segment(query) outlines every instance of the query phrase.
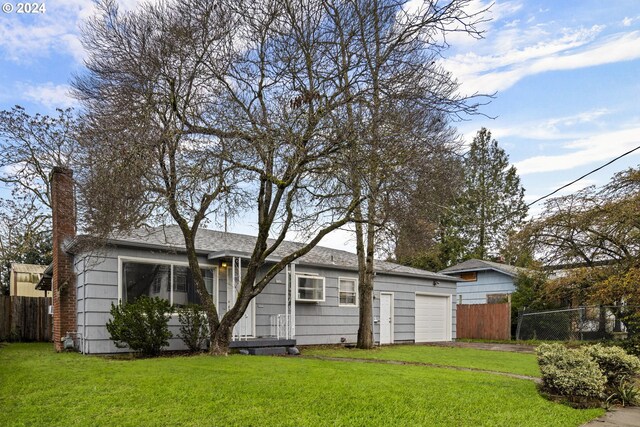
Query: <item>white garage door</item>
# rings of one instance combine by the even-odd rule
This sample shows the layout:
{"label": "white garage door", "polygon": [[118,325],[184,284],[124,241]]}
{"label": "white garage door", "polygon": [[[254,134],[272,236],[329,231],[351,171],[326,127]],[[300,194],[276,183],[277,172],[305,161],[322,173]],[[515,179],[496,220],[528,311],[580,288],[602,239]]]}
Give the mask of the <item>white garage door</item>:
{"label": "white garage door", "polygon": [[451,317],[449,314],[449,297],[444,296],[422,295],[416,295],[415,306],[415,342],[424,342],[447,341],[451,339],[450,335]]}

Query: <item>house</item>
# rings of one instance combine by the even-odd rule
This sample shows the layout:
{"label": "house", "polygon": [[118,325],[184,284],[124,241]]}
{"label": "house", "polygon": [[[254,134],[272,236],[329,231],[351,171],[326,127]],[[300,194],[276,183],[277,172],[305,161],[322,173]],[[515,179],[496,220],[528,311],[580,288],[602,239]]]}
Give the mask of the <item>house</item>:
{"label": "house", "polygon": [[457,278],[457,304],[479,304],[503,302],[508,299],[510,294],[516,290],[515,284],[515,280],[520,272],[526,271],[526,269],[500,263],[476,259],[471,259],[442,270],[438,273]]}
{"label": "house", "polygon": [[40,281],[47,266],[45,265],[11,263],[10,278],[10,295],[13,296],[38,297],[47,297],[47,291],[36,290],[36,284]]}
{"label": "house", "polygon": [[[106,328],[111,305],[131,301],[141,295],[155,296],[168,299],[174,305],[199,302],[184,251],[182,235],[177,227],[161,227],[112,238],[99,250],[82,250],[81,239],[75,237],[75,212],[72,171],[54,167],[51,178],[52,188],[54,257],[51,282],[53,292],[54,340],[57,350],[62,349],[65,336],[74,336],[73,345],[83,353],[111,353],[119,351],[112,342]],[[279,341],[291,345],[330,344],[356,341],[359,314],[357,257],[352,253],[321,247],[317,247],[281,271],[253,301],[234,329],[232,347]],[[381,261],[376,264],[374,287],[373,318],[375,341],[381,344],[408,342],[449,341],[455,338],[455,279],[448,276]],[[255,238],[251,236],[202,229],[197,233],[196,247],[208,290],[219,312],[223,314],[234,302]],[[267,261],[266,268],[300,245],[293,242],[285,242]],[[170,340],[170,350],[184,349],[183,343],[178,337]],[[176,315],[170,320],[170,330],[177,336],[179,325]]]}

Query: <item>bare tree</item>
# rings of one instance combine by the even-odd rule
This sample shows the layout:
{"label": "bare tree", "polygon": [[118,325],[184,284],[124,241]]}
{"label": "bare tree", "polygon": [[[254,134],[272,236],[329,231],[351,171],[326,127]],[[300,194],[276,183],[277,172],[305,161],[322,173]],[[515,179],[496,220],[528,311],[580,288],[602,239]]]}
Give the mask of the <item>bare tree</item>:
{"label": "bare tree", "polygon": [[599,189],[591,186],[572,194],[548,200],[545,204],[544,212],[537,218],[529,222],[517,236],[518,242],[532,252],[546,265],[560,264],[592,267],[603,264],[617,265],[626,268],[637,263],[640,256],[640,221],[638,215],[638,208],[640,201],[640,171],[632,168],[615,175],[608,184]]}
{"label": "bare tree", "polygon": [[17,106],[10,110],[0,111],[0,182],[10,193],[11,199],[0,199],[0,272],[3,278],[8,278],[8,270],[12,261],[22,261],[29,260],[43,262],[47,261],[50,250],[44,250],[43,257],[39,259],[30,255],[43,246],[43,242],[50,238],[51,223],[49,173],[54,166],[67,166],[74,160],[75,140],[77,132],[77,123],[72,109],[58,110],[56,116],[27,113],[24,108]]}
{"label": "bare tree", "polygon": [[[211,354],[227,353],[232,329],[252,301],[287,264],[311,250],[324,235],[346,223],[359,200],[341,191],[330,171],[335,159],[345,145],[337,115],[345,100],[344,89],[334,83],[338,70],[326,67],[334,46],[326,30],[331,24],[323,12],[322,2],[273,1],[253,2],[165,2],[122,14],[114,3],[107,0],[85,28],[84,42],[89,52],[88,74],[77,79],[74,86],[87,111],[82,142],[85,165],[81,178],[88,230],[105,236],[113,228],[124,231],[145,223],[168,220],[180,225],[196,287],[207,312],[211,339]],[[221,317],[208,296],[199,267],[195,241],[199,227],[218,209],[254,207],[258,220],[258,233],[235,304]],[[258,271],[283,242],[287,232],[305,230],[309,240],[281,258],[259,278]]]}
{"label": "bare tree", "polygon": [[[448,116],[475,113],[480,104],[474,98],[459,95],[456,81],[438,65],[436,59],[447,46],[446,35],[453,31],[463,31],[472,36],[481,37],[476,25],[482,20],[482,13],[466,14],[467,1],[431,1],[413,2],[381,1],[328,1],[325,6],[336,24],[335,32],[341,50],[335,60],[345,72],[338,76],[350,99],[346,106],[344,120],[350,147],[345,169],[346,175],[344,181],[355,199],[364,199],[363,203],[356,206],[354,215],[359,271],[360,322],[358,336],[358,347],[369,348],[373,346],[372,305],[375,251],[380,239],[379,232],[388,222],[389,206],[396,193],[403,191],[404,182],[415,176],[410,167],[412,158],[423,151],[423,145],[430,143],[436,145],[442,141],[442,120],[447,120]],[[355,87],[363,89],[356,94],[352,92]]]}
{"label": "bare tree", "polygon": [[50,217],[50,200],[49,173],[54,166],[69,166],[73,159],[77,126],[73,111],[69,109],[64,110],[58,109],[55,117],[38,114],[33,116],[29,114],[19,105],[10,110],[0,111],[0,140],[2,148],[0,152],[0,181],[11,189],[13,200],[24,202],[42,211],[42,217]]}

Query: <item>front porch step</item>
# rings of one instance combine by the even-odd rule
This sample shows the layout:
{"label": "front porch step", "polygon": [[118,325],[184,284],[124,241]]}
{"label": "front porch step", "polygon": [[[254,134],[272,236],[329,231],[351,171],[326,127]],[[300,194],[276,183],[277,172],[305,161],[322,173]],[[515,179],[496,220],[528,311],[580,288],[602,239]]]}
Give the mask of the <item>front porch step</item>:
{"label": "front porch step", "polygon": [[230,348],[241,349],[255,348],[282,347],[286,348],[289,347],[293,347],[297,344],[295,339],[289,339],[263,338],[258,338],[256,339],[252,339],[236,341],[232,341],[229,345]]}
{"label": "front porch step", "polygon": [[282,355],[287,353],[286,347],[260,347],[258,348],[247,348],[246,351],[251,355]]}

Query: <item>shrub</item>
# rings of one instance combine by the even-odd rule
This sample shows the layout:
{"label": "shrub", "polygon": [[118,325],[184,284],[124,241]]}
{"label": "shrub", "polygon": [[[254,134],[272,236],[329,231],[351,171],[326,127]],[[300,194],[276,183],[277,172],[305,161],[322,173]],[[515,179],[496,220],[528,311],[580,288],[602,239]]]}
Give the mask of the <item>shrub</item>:
{"label": "shrub", "polygon": [[620,386],[624,383],[626,378],[633,378],[640,370],[640,361],[637,357],[627,354],[624,349],[616,346],[610,347],[606,347],[599,344],[584,347],[584,351],[597,363],[601,371],[605,376],[607,380],[607,385],[610,387]]}
{"label": "shrub", "polygon": [[568,349],[559,344],[543,344],[537,348],[537,355],[543,379],[543,388],[551,393],[564,396],[571,401],[588,400],[598,400],[602,398],[606,381],[605,377],[601,372],[596,362],[589,357],[584,351]]}
{"label": "shrub", "polygon": [[640,335],[633,335],[621,341],[621,346],[630,354],[640,358]]}
{"label": "shrub", "polygon": [[636,386],[631,382],[627,381],[624,377],[619,384],[611,387],[609,396],[607,399],[607,404],[619,404],[623,406],[633,405],[637,403],[640,392]]}
{"label": "shrub", "polygon": [[107,322],[107,329],[117,348],[129,348],[134,351],[139,351],[148,356],[156,356],[161,352],[162,348],[169,345],[168,340],[173,336],[167,327],[172,311],[170,303],[166,300],[158,298],[150,298],[142,295],[133,302],[120,305],[112,304],[111,309],[112,319]]}
{"label": "shrub", "polygon": [[208,337],[208,331],[207,318],[201,307],[198,305],[187,305],[177,309],[180,323],[181,323],[179,336],[188,347],[190,351],[195,352],[200,351],[203,347]]}

